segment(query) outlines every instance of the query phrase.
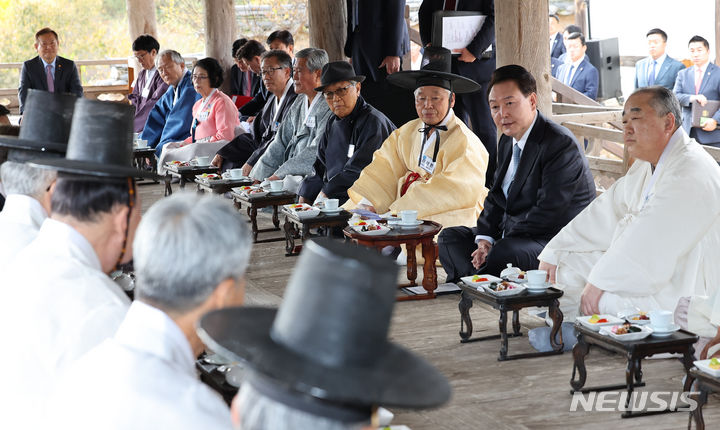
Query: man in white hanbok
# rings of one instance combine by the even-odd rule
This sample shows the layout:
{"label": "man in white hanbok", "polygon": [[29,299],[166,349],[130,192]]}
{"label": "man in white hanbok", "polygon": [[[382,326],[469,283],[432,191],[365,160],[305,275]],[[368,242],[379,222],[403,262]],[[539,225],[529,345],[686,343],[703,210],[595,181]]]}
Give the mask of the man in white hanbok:
{"label": "man in white hanbok", "polygon": [[127,263],[132,257],[130,250],[125,249],[132,239],[140,217],[140,202],[136,195],[135,177],[156,178],[154,174],[131,168],[133,108],[125,105],[80,99],[76,104],[66,158],[29,160],[29,165],[59,171],[51,201],[51,215],[42,225],[36,238],[0,274],[0,284],[3,289],[3,299],[0,303],[0,341],[9,348],[0,357],[0,366],[6,370],[0,384],[0,428],[38,428],[45,409],[47,394],[51,391],[60,372],[81,355],[115,333],[131,303],[121,288],[107,276],[118,264]]}
{"label": "man in white hanbok", "polygon": [[675,310],[680,297],[706,294],[706,290],[715,288],[720,280],[720,265],[717,258],[720,246],[720,168],[710,155],[681,129],[681,112],[679,104],[673,93],[662,87],[649,87],[635,92],[627,101],[623,109],[624,138],[629,154],[636,160],[628,172],[577,216],[550,241],[539,256],[540,268],[548,270],[551,281],[566,292],[561,300],[561,308],[566,317],[572,319],[579,314],[611,314],[636,309],[647,311],[655,309]]}
{"label": "man in white hanbok", "polygon": [[0,149],[8,149],[8,160],[0,165],[0,176],[7,198],[0,217],[0,268],[8,264],[14,256],[35,238],[50,209],[51,186],[57,176],[55,171],[28,166],[25,162],[32,158],[53,156],[64,157],[67,146],[67,138],[70,132],[73,110],[77,97],[65,94],[58,94],[34,90],[30,90],[26,100],[25,114],[19,136],[0,136]]}
{"label": "man in white hanbok", "polygon": [[204,347],[195,330],[196,323],[207,311],[242,304],[244,289],[244,274],[248,264],[251,246],[248,227],[231,204],[216,196],[180,193],[158,202],[149,209],[139,227],[133,247],[137,280],[136,300],[131,306],[116,335],[95,348],[75,363],[61,379],[53,396],[47,416],[49,427],[65,429],[227,429],[232,428],[229,409],[220,396],[196,378],[195,357],[201,353]]}

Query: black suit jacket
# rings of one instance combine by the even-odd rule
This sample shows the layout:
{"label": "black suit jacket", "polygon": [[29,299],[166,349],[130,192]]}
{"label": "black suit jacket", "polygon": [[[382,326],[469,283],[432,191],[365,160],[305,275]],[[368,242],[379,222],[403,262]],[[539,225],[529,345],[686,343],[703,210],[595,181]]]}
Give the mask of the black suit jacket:
{"label": "black suit jacket", "polygon": [[502,189],[502,183],[511,160],[513,142],[512,138],[503,134],[500,138],[498,152],[498,166],[492,187],[485,201],[483,210],[477,222],[477,234],[493,237],[496,241],[503,237],[526,237],[549,240],[594,199],[596,192],[593,178],[581,147],[573,135],[565,128],[547,119],[539,113],[523,150],[516,174],[506,199]]}
{"label": "black suit jacket", "polygon": [[551,54],[551,58],[559,58],[562,54],[566,52],[566,49],[563,40],[562,33],[558,32],[555,37],[553,43],[550,54]]}
{"label": "black suit jacket", "polygon": [[239,111],[241,117],[257,116],[263,109],[270,95],[269,92],[262,81],[259,76],[253,73],[253,78],[252,87],[253,99],[240,108]]}
{"label": "black suit jacket", "polygon": [[[377,82],[385,78],[385,69],[378,69],[383,59],[387,56],[396,56],[401,57],[410,50],[409,37],[406,24],[404,18],[405,0],[346,0],[348,16],[347,25],[347,37],[344,51],[346,56],[352,58],[352,62],[355,72]],[[353,30],[353,1],[357,1],[358,15],[357,27]]]}
{"label": "black suit jacket", "polygon": [[[460,0],[457,5],[457,11],[474,11],[486,16],[484,23],[476,35],[466,48],[475,56],[476,60],[472,63],[461,62],[457,60],[457,56],[453,56],[452,65],[452,71],[480,83],[489,81],[492,73],[495,69],[495,40],[494,17],[494,0]],[[432,41],[432,30],[433,12],[443,10],[444,0],[423,0],[418,12],[420,35],[424,47]],[[491,44],[493,48],[490,58],[482,58],[482,54]]]}
{"label": "black suit jacket", "polygon": [[[242,95],[246,84],[246,74],[240,70],[237,65],[233,65],[230,70],[229,75],[231,82],[231,95]],[[259,85],[260,77],[257,75],[251,72],[251,84],[250,89],[251,93],[250,95],[254,97],[257,91]]]}
{"label": "black suit jacket", "polygon": [[[23,114],[25,101],[29,89],[34,89],[47,91],[48,89],[44,63],[40,57],[37,56],[32,59],[24,62],[21,72],[20,82],[18,90],[19,106],[20,114]],[[57,56],[55,68],[54,85],[56,93],[69,93],[74,94],[80,98],[83,94],[83,89],[81,85],[77,68],[73,61]]]}

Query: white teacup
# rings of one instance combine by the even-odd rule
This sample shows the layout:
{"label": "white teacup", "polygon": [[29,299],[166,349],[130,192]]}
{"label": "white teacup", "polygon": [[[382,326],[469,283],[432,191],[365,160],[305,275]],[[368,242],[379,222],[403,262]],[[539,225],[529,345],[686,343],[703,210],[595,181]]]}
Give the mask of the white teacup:
{"label": "white teacup", "polygon": [[656,329],[665,330],[669,330],[673,325],[673,311],[662,310],[658,309],[659,310],[653,310],[649,312],[650,322],[652,327]]}
{"label": "white teacup", "polygon": [[232,169],[228,170],[229,176],[229,177],[234,179],[238,179],[243,177],[243,173],[241,168],[234,168],[236,169]]}
{"label": "white teacup", "polygon": [[133,141],[137,141],[140,137],[140,133],[133,133]]}
{"label": "white teacup", "polygon": [[402,224],[415,224],[417,220],[417,216],[418,212],[417,210],[404,210],[399,212],[402,220]]}
{"label": "white teacup", "polygon": [[526,272],[527,281],[529,285],[545,285],[547,278],[547,271],[543,270],[530,270]]}
{"label": "white teacup", "polygon": [[338,210],[339,203],[339,199],[326,199],[324,202],[324,206],[325,210],[329,211],[333,211]]}
{"label": "white teacup", "polygon": [[197,165],[200,166],[206,166],[210,164],[209,161],[210,161],[208,156],[197,156],[196,159]]}
{"label": "white teacup", "polygon": [[272,180],[274,181],[270,181],[270,190],[274,192],[278,192],[283,190],[283,180]]}
{"label": "white teacup", "polygon": [[148,141],[144,139],[137,139],[136,142],[137,147],[140,148],[147,148],[148,146]]}

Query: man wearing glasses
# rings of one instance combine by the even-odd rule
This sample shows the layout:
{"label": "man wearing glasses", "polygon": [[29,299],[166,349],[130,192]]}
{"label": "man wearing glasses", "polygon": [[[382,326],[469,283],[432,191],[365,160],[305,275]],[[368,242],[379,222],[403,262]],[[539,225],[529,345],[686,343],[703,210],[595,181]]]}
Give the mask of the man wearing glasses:
{"label": "man wearing glasses", "polygon": [[247,176],[252,168],[263,154],[274,137],[288,110],[295,99],[296,94],[293,88],[291,58],[285,51],[273,50],[262,55],[261,72],[262,80],[270,95],[258,117],[252,123],[252,133],[244,133],[238,136],[219,150],[211,163],[226,170],[242,166],[243,175]]}
{"label": "man wearing glasses", "polygon": [[46,27],[36,33],[34,46],[38,53],[36,57],[27,61],[23,64],[18,91],[19,105],[19,113],[23,114],[26,97],[29,89],[35,89],[57,93],[70,93],[82,98],[83,92],[77,68],[74,62],[57,55],[59,44],[58,34],[53,30]]}
{"label": "man wearing glasses", "polygon": [[168,88],[168,84],[164,82],[157,70],[155,62],[160,46],[157,40],[153,37],[149,35],[141,35],[134,41],[132,46],[133,54],[141,68],[131,94],[128,95],[128,99],[135,108],[134,128],[134,132],[141,133],[145,125],[147,118],[157,101],[164,95]]}
{"label": "man wearing glasses", "polygon": [[322,93],[333,114],[328,121],[323,137],[319,140],[317,158],[313,166],[314,174],[305,178],[298,192],[301,202],[312,202],[336,197],[342,203],[348,199],[347,190],[355,182],[363,168],[371,162],[374,153],[396,127],[384,114],[367,103],[360,94],[361,82],[366,78],[361,75],[356,75],[351,65],[345,61],[330,62],[322,68],[321,86],[314,89]]}

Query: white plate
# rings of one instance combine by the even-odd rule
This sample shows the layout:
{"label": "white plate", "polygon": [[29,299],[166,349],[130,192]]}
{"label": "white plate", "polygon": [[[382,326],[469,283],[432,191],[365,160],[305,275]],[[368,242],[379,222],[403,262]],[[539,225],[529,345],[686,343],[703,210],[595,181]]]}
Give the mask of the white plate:
{"label": "white plate", "polygon": [[420,220],[417,220],[413,223],[403,223],[402,221],[396,224],[402,228],[407,228],[407,229],[416,227],[422,224],[423,224],[424,221]]}
{"label": "white plate", "polygon": [[[489,284],[493,282],[501,282],[502,279],[492,275],[482,274],[478,275],[462,277],[461,279],[466,285],[471,286],[476,286]],[[486,278],[486,281],[474,281],[472,280],[474,276],[478,276],[480,278]]]}
{"label": "white plate", "polygon": [[528,283],[525,284],[529,292],[541,292],[546,291],[550,286],[551,288],[552,284],[546,282],[545,284],[539,285],[532,285]]}
{"label": "white plate", "polygon": [[331,214],[336,214],[342,211],[342,208],[332,209],[321,208],[320,210],[322,213]]}
{"label": "white plate", "polygon": [[611,326],[621,324],[625,321],[612,315],[598,315],[600,319],[606,318],[609,321],[606,323],[590,323],[588,322],[591,316],[577,316],[576,321],[580,322],[584,326],[594,331],[599,331],[601,327],[606,326]]}
{"label": "white plate", "polygon": [[653,336],[658,337],[667,337],[671,335],[680,329],[679,325],[674,324],[668,329],[659,329],[651,326],[650,324],[649,326],[653,331]]}
{"label": "white plate", "polygon": [[525,291],[526,287],[522,285],[516,284],[512,282],[507,282],[515,288],[501,291],[495,291],[490,288],[490,284],[484,285],[482,287],[485,291],[489,293],[499,297],[516,295],[524,291]]}
{"label": "white plate", "polygon": [[694,361],[694,365],[700,369],[700,370],[713,376],[714,377],[720,377],[720,369],[713,369],[709,367],[709,362],[710,364],[711,359],[705,359],[707,360],[702,360]]}
{"label": "white plate", "polygon": [[631,318],[636,317],[637,317],[641,314],[632,314],[624,317],[627,321],[633,324],[638,325],[646,325],[650,323],[650,319],[640,320],[635,320]]}
{"label": "white plate", "polygon": [[370,236],[381,235],[387,234],[390,230],[391,229],[385,226],[379,225],[380,229],[379,230],[365,231],[361,231],[361,230],[363,226],[351,226],[356,232],[361,234]]}
{"label": "white plate", "polygon": [[[300,204],[294,204],[284,205],[283,207],[287,213],[299,219],[304,219],[314,217],[320,214],[320,209],[309,205],[305,203]],[[308,209],[310,210],[296,211],[295,208],[299,205],[304,209]]]}
{"label": "white plate", "polygon": [[521,275],[515,274],[514,275],[510,275],[506,277],[507,280],[516,283],[527,283],[527,279],[525,277],[521,278],[517,277]]}
{"label": "white plate", "polygon": [[600,334],[610,335],[609,336],[617,340],[624,341],[634,341],[643,339],[649,336],[653,332],[651,328],[644,326],[633,324],[641,328],[641,332],[636,332],[618,335],[618,334],[612,332],[612,329],[616,326],[605,326],[600,328]]}

